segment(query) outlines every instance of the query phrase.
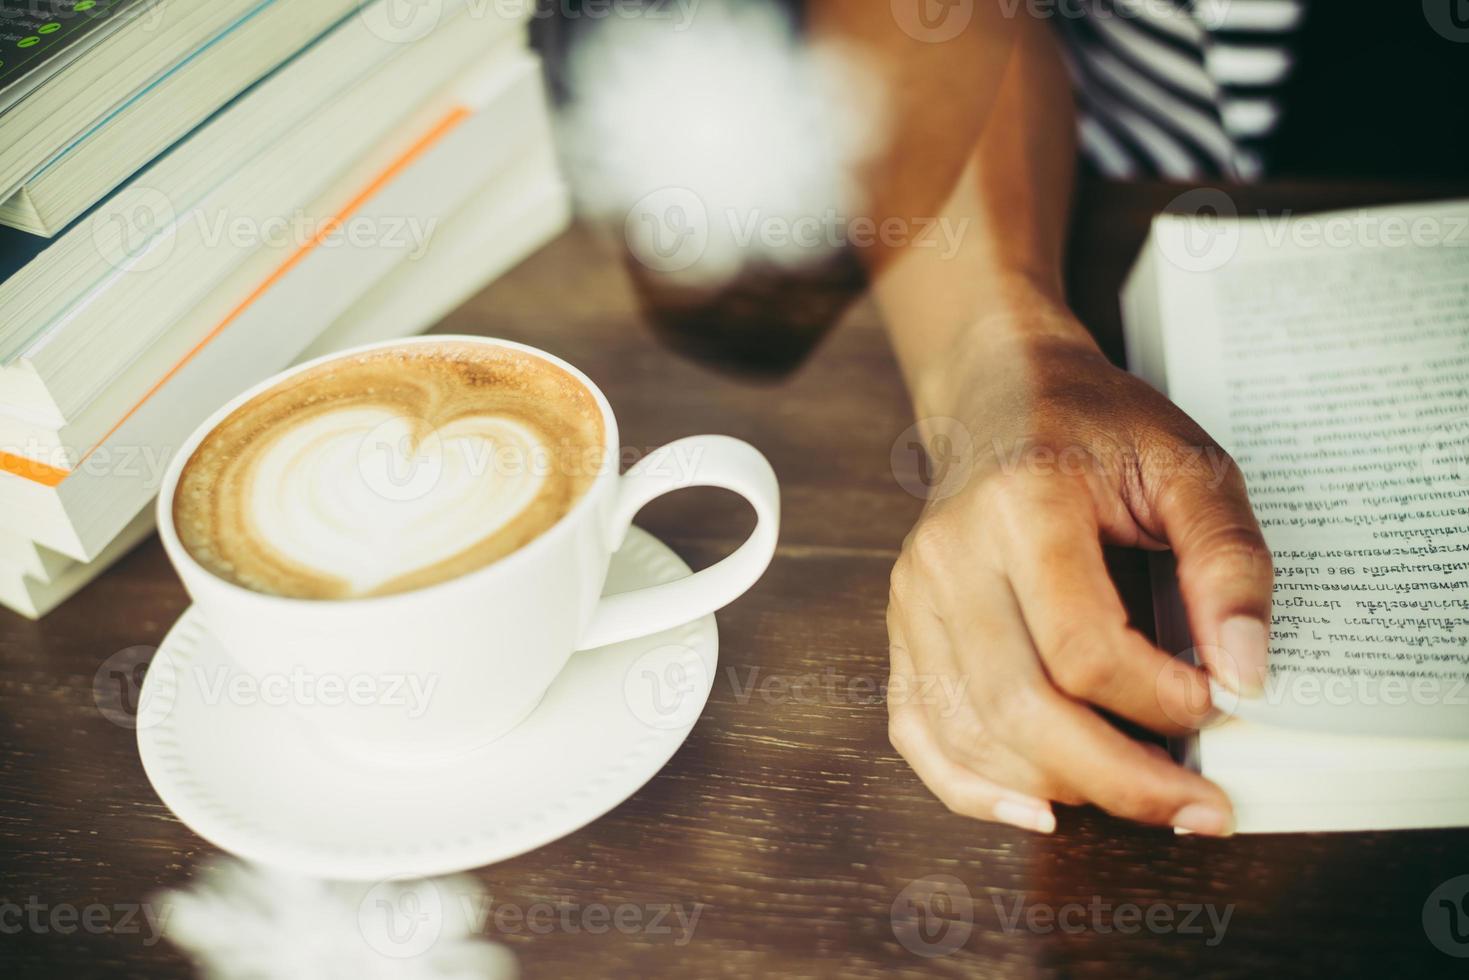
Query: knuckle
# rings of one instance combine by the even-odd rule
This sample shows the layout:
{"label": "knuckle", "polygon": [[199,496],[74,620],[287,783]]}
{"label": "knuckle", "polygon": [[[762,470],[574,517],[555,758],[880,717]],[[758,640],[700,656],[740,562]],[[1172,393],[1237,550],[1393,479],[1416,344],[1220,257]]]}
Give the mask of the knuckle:
{"label": "knuckle", "polygon": [[1009,476],[998,479],[992,493],[985,501],[985,520],[993,522],[998,538],[1018,554],[1035,554],[1035,542],[1048,537],[1038,532],[1051,528],[1069,525],[1083,509],[1089,508],[1081,483],[1074,479],[1059,480],[1025,476]]}
{"label": "knuckle", "polygon": [[1273,561],[1270,551],[1257,530],[1239,523],[1229,523],[1205,532],[1195,543],[1194,553],[1199,556],[1196,560],[1201,570],[1208,572],[1243,574],[1253,577],[1273,575]]}
{"label": "knuckle", "polygon": [[1044,707],[1040,682],[1026,680],[984,686],[984,712],[991,719],[994,726],[1011,733],[1029,731],[1043,715]]}
{"label": "knuckle", "polygon": [[1064,805],[1075,806],[1084,805],[1089,802],[1086,796],[1077,790],[1071,781],[1059,774],[1049,773],[1043,770],[1036,770],[1030,778],[1014,788],[1035,797],[1050,800]]}
{"label": "knuckle", "polygon": [[1118,665],[1112,651],[1091,630],[1073,629],[1063,635],[1046,661],[1047,667],[1056,686],[1068,695],[1078,698],[1089,698],[1106,691],[1115,680],[1118,672]]}
{"label": "knuckle", "polygon": [[890,605],[895,604],[910,594],[916,585],[916,573],[909,554],[905,551],[895,562],[890,575]]}
{"label": "knuckle", "polygon": [[920,521],[909,534],[904,551],[911,574],[914,565],[924,568],[943,567],[948,564],[956,546],[958,536],[948,520],[930,517]]}
{"label": "knuckle", "polygon": [[889,707],[888,740],[895,751],[905,759],[909,759],[915,740],[916,733],[913,726],[921,723],[914,713]]}
{"label": "knuckle", "polygon": [[1084,805],[1087,801],[1083,794],[1068,786],[1059,785],[1049,791],[1048,797],[1058,803],[1069,806],[1077,806]]}
{"label": "knuckle", "polygon": [[993,819],[989,808],[982,806],[968,794],[958,792],[948,787],[939,787],[934,793],[949,812],[961,816],[988,820]]}
{"label": "knuckle", "polygon": [[984,502],[987,510],[1006,522],[1027,522],[1033,518],[1037,497],[1039,493],[1038,480],[1030,474],[1022,472],[1001,472],[994,475],[985,486]]}
{"label": "knuckle", "polygon": [[1133,784],[1119,786],[1112,790],[1106,799],[1097,801],[1102,808],[1112,814],[1148,823],[1160,824],[1168,822],[1177,808],[1177,801],[1170,795],[1150,786]]}
{"label": "knuckle", "polygon": [[1232,454],[1211,441],[1204,445],[1201,452],[1193,457],[1193,467],[1204,475],[1213,476],[1216,472],[1227,474],[1231,479],[1236,476],[1242,477],[1242,471]]}

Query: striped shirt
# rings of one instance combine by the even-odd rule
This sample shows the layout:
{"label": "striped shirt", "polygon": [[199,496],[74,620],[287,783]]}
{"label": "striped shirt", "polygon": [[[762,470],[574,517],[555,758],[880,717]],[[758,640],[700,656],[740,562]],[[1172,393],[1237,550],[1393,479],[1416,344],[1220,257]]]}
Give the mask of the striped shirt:
{"label": "striped shirt", "polygon": [[1280,91],[1295,66],[1294,41],[1303,20],[1306,0],[1074,0],[1059,6],[1056,19],[1064,38],[1078,101],[1078,138],[1082,152],[1103,175],[1119,178],[1158,177],[1188,182],[1215,175],[1246,182],[1260,178],[1267,171],[1269,138],[1281,119]]}

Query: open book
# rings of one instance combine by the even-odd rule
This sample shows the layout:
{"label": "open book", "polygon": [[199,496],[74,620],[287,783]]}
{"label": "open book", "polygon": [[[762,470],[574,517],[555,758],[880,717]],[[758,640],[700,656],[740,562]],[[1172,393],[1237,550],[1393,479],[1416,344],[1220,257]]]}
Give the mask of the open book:
{"label": "open book", "polygon": [[[1202,425],[1239,463],[1276,566],[1270,670],[1265,696],[1227,705],[1233,717],[1176,746],[1184,759],[1231,794],[1242,832],[1353,830],[1469,825],[1469,201],[1279,217],[1159,216],[1122,293],[1128,364]],[[1159,640],[1164,649],[1186,655],[1192,645],[1167,559],[1154,571]]]}

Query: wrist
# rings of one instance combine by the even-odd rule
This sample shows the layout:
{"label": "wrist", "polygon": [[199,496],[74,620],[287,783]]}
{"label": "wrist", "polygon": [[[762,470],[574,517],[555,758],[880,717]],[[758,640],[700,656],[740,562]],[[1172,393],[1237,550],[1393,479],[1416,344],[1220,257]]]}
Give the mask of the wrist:
{"label": "wrist", "polygon": [[1025,372],[1031,359],[1052,354],[1101,354],[1093,336],[1060,301],[1021,286],[996,302],[987,302],[977,315],[957,327],[946,343],[912,373],[911,392],[918,417],[958,414],[976,385],[984,385]]}

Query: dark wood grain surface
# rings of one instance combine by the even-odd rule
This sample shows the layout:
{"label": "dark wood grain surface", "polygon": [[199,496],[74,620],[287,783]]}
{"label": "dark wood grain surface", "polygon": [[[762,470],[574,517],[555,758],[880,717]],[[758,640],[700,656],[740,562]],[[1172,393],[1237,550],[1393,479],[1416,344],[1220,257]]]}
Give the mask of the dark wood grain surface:
{"label": "dark wood grain surface", "polygon": [[[451,315],[438,329],[526,340],[578,363],[604,388],[618,413],[625,444],[643,449],[695,431],[728,432],[766,451],[783,481],[784,524],[779,552],[764,581],[720,615],[720,666],[708,707],[685,745],[650,784],[592,826],[522,857],[475,872],[499,907],[701,907],[692,936],[654,930],[486,929],[515,950],[525,976],[1354,976],[1463,975],[1465,965],[1430,944],[1420,916],[1436,885],[1469,870],[1469,831],[1193,839],[1121,822],[1089,809],[1062,809],[1057,834],[1043,838],[954,816],[932,798],[887,744],[885,707],[869,693],[886,678],[885,607],[889,566],[921,503],[900,486],[889,453],[910,422],[905,395],[874,312],[860,302],[797,370],[780,380],[743,381],[683,359],[655,341],[618,250],[577,228]],[[0,902],[120,906],[145,901],[162,887],[185,884],[214,850],[171,816],[145,781],[131,731],[107,721],[95,706],[91,683],[101,661],[125,647],[158,644],[187,602],[154,538],[40,624],[0,613]],[[1082,194],[1072,259],[1075,301],[1117,354],[1116,290],[1148,221],[1179,189],[1087,187]],[[171,945],[128,931],[17,928],[0,903],[0,976],[190,976],[191,966]],[[724,554],[749,526],[744,504],[710,490],[662,499],[639,519],[697,567]],[[1283,187],[1236,196],[1242,207],[1296,208],[1434,195],[1440,188]],[[1113,570],[1138,617],[1147,617],[1145,573],[1133,555],[1113,555]],[[1221,937],[1207,913],[1229,917]]]}

